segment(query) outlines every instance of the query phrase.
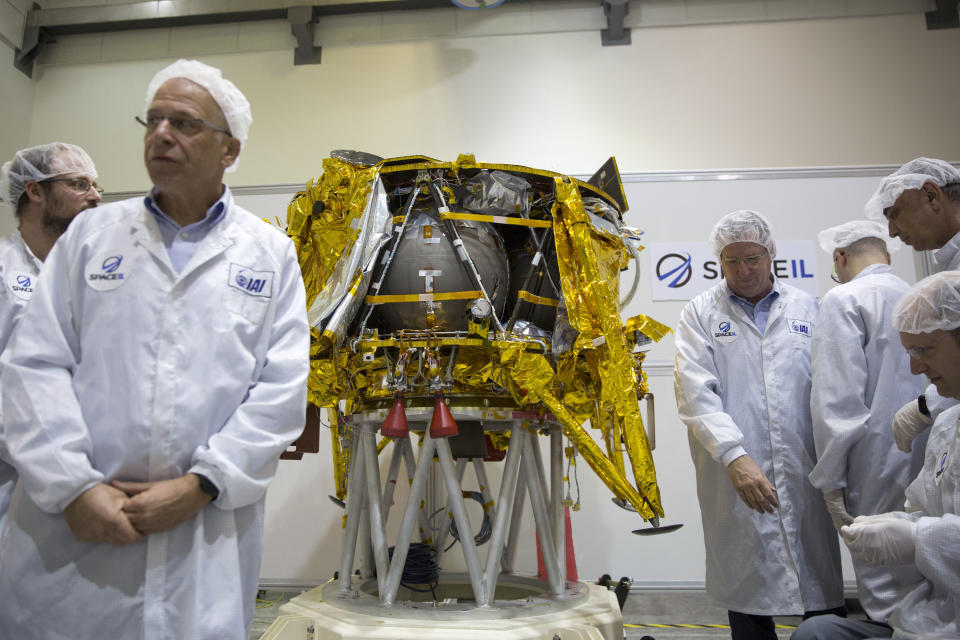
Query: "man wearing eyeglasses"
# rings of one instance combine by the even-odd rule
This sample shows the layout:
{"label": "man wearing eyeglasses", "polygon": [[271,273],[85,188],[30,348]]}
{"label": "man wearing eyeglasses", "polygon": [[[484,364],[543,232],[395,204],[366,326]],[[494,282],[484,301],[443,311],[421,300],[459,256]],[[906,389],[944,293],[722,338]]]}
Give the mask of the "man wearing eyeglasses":
{"label": "man wearing eyeglasses", "polygon": [[[77,214],[99,204],[101,191],[96,184],[97,173],[93,162],[82,148],[69,144],[56,142],[20,150],[0,168],[0,202],[13,211],[18,224],[17,230],[0,241],[0,352],[5,348],[16,325],[32,296],[42,264],[53,245]],[[9,464],[2,436],[2,422],[0,422],[0,536],[17,476],[14,468]]]}
{"label": "man wearing eyeglasses", "polygon": [[[922,470],[907,488],[904,506],[884,513],[860,516],[839,530],[853,557],[861,563],[895,570],[905,576],[889,618],[889,626],[870,621],[850,620],[828,616],[804,622],[793,635],[793,640],[851,640],[869,638],[960,638],[960,554],[958,550],[960,526],[960,406],[956,403],[939,414],[930,430]],[[912,287],[893,309],[892,322],[910,359],[911,371],[928,377],[943,397],[960,400],[960,271],[945,271],[926,278]]]}
{"label": "man wearing eyeglasses", "polygon": [[820,493],[807,481],[815,456],[810,417],[810,342],[815,333],[816,302],[811,295],[777,280],[771,269],[776,250],[769,221],[754,211],[736,211],[722,218],[711,231],[710,246],[719,259],[725,280],[692,300],[684,307],[676,332],[675,390],[680,418],[686,426],[695,470],[705,541],[707,594],[728,612],[732,639],[777,639],[773,615],[813,615],[844,611],[838,540]]}
{"label": "man wearing eyeglasses", "polygon": [[146,196],[101,206],[96,216],[80,216],[52,250],[44,269],[44,279],[22,321],[32,329],[16,333],[0,362],[7,443],[20,476],[0,550],[0,639],[94,638],[247,640],[251,625],[258,580],[265,493],[284,450],[304,427],[309,341],[304,290],[295,249],[283,233],[235,205],[222,175],[235,164],[253,118],[244,95],[217,70],[199,62],[181,60],[158,72],[149,86],[144,114],[144,160],[154,188]]}
{"label": "man wearing eyeglasses", "polygon": [[[883,179],[865,207],[866,217],[887,224],[890,237],[898,237],[917,251],[930,250],[940,270],[960,270],[960,171],[947,162],[937,159],[921,157],[908,162]],[[896,444],[902,451],[910,452],[912,440],[927,430],[938,413],[955,404],[955,399],[942,397],[933,385],[929,385],[925,392],[902,406],[895,416],[892,427]]]}
{"label": "man wearing eyeglasses", "polygon": [[[832,254],[839,285],[821,297],[812,349],[812,377],[811,411],[818,458],[809,481],[822,492],[836,529],[852,522],[854,517],[902,509],[905,489],[921,469],[926,436],[920,436],[912,455],[897,449],[889,427],[897,410],[923,391],[924,379],[911,373],[908,357],[891,322],[892,310],[910,286],[892,272],[889,253],[902,247],[901,241],[888,236],[886,226],[876,221],[855,220],[821,231],[817,238],[822,249]],[[904,576],[886,568],[872,567],[854,559],[860,604],[871,619],[883,623],[888,619]]]}

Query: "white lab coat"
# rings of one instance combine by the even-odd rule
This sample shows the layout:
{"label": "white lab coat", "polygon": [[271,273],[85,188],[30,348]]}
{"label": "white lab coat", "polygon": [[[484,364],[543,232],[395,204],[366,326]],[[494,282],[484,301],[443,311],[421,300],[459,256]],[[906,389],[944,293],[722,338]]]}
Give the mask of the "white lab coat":
{"label": "white lab coat", "polygon": [[[234,204],[227,194],[227,214],[199,244],[195,254],[179,275],[173,271],[156,223],[140,197],[103,206],[78,215],[49,255],[41,275],[42,281],[22,321],[31,331],[17,331],[2,359],[3,406],[8,447],[20,475],[0,547],[0,637],[4,640],[64,640],[73,638],[246,640],[251,623],[259,571],[265,493],[282,452],[304,428],[309,340],[304,290],[294,247],[283,234]],[[83,490],[111,480],[153,481],[177,477],[192,470],[207,476],[221,490],[217,500],[177,527],[130,546],[77,542],[61,513]]]}
{"label": "white lab coat", "polygon": [[[31,298],[42,263],[27,247],[19,231],[15,231],[10,235],[0,239],[0,353],[4,350],[17,323]],[[2,413],[0,413],[0,531],[1,533],[17,477],[15,469],[11,464],[4,443],[2,423]]]}
{"label": "white lab coat", "polygon": [[[810,477],[811,484],[822,490],[843,489],[849,513],[854,516],[902,510],[905,489],[922,467],[926,433],[914,440],[912,454],[903,453],[896,447],[891,430],[892,417],[900,407],[923,392],[925,378],[910,373],[909,359],[891,322],[892,309],[909,287],[886,263],[867,266],[852,281],[834,288],[821,298],[817,320],[817,330],[812,341],[812,380],[811,407],[814,437],[818,458]],[[866,565],[854,559],[860,602],[873,620],[885,621],[897,599],[899,584],[896,569]]]}
{"label": "white lab coat", "polygon": [[931,429],[923,469],[906,491],[906,508],[916,522],[915,583],[897,605],[890,619],[894,638],[956,638],[960,637],[960,524],[960,405],[955,405],[942,412]]}
{"label": "white lab coat", "polygon": [[[957,233],[942,247],[934,252],[934,261],[937,265],[937,272],[946,271],[955,271],[960,270],[960,233]],[[940,396],[935,385],[929,384],[924,393],[927,406],[932,418],[936,419],[939,414],[957,403],[957,399]]]}
{"label": "white lab coat", "polygon": [[[706,547],[706,586],[708,594],[723,608],[755,615],[788,615],[842,606],[843,598],[838,541],[819,491],[807,481],[815,456],[810,420],[810,340],[815,331],[816,302],[812,296],[789,285],[779,284],[780,296],[773,304],[763,336],[740,306],[729,299],[729,286],[723,281],[685,305],[676,333],[675,389],[680,418],[686,424],[695,468]],[[758,514],[741,501],[729,477],[726,465],[745,453],[750,455],[776,489],[780,507],[774,514]]]}

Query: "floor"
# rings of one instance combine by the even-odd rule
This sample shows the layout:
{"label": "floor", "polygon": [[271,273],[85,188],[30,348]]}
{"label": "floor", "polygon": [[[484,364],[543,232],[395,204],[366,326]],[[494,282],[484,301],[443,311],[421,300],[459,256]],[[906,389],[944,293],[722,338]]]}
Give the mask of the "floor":
{"label": "floor", "polygon": [[[726,610],[713,606],[703,591],[690,591],[676,590],[664,591],[634,590],[628,596],[623,609],[625,639],[630,640],[672,640],[729,638]],[[264,591],[258,601],[250,640],[258,640],[276,617],[278,607],[302,591],[298,589],[291,591]],[[776,618],[779,639],[788,639],[799,622],[799,617]],[[847,601],[852,616],[859,617],[855,601]]]}

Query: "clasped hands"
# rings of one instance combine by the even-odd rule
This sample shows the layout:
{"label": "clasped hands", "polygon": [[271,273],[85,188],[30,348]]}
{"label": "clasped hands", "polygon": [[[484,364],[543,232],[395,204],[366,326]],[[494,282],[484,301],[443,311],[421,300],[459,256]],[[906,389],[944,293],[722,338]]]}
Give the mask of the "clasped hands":
{"label": "clasped hands", "polygon": [[130,482],[114,481],[110,484],[100,483],[81,494],[64,511],[65,518],[75,537],[80,541],[101,542],[118,545],[134,544],[143,540],[148,534],[158,533],[172,529],[191,517],[210,501],[210,497],[200,489],[198,477],[190,472],[177,478],[153,482]]}

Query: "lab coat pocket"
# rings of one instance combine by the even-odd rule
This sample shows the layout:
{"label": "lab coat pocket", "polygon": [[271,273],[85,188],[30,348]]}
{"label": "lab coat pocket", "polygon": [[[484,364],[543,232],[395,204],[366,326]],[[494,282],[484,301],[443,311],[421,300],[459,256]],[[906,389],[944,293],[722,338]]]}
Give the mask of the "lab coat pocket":
{"label": "lab coat pocket", "polygon": [[230,287],[225,293],[225,302],[224,306],[227,311],[243,318],[252,324],[259,325],[263,323],[270,299],[249,295]]}

